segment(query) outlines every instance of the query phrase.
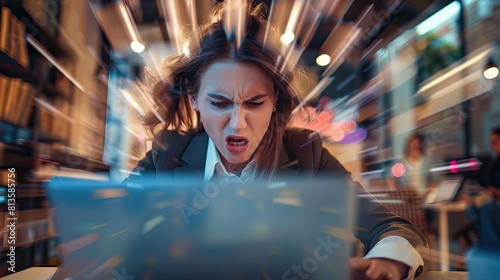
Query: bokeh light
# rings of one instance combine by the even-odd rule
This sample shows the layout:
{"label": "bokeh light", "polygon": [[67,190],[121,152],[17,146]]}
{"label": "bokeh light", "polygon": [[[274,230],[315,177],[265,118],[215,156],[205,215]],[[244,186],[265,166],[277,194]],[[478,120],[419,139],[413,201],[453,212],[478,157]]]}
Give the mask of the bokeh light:
{"label": "bokeh light", "polygon": [[391,172],[393,176],[398,178],[403,176],[405,174],[406,170],[406,169],[403,163],[397,163],[393,165],[391,169]]}
{"label": "bokeh light", "polygon": [[479,162],[476,158],[472,158],[468,160],[469,165],[469,169],[472,170],[478,170],[479,168]]}
{"label": "bokeh light", "polygon": [[131,48],[134,52],[139,53],[143,52],[145,50],[145,46],[141,43],[137,41],[133,41],[130,45]]}
{"label": "bokeh light", "polygon": [[284,44],[290,44],[295,38],[295,36],[293,32],[285,32],[280,38],[281,42]]}
{"label": "bokeh light", "polygon": [[336,142],[339,142],[343,140],[345,136],[345,133],[343,131],[339,130],[336,130],[332,132],[331,135],[332,140]]}
{"label": "bokeh light", "polygon": [[499,75],[499,71],[498,67],[491,67],[483,71],[485,72],[483,73],[485,78],[490,80],[495,78]]}
{"label": "bokeh light", "polygon": [[453,173],[458,173],[459,169],[458,166],[458,162],[455,160],[454,160],[450,162],[450,172]]}
{"label": "bokeh light", "polygon": [[321,66],[325,66],[329,64],[331,61],[331,57],[327,54],[322,54],[316,58],[316,61],[317,65]]}

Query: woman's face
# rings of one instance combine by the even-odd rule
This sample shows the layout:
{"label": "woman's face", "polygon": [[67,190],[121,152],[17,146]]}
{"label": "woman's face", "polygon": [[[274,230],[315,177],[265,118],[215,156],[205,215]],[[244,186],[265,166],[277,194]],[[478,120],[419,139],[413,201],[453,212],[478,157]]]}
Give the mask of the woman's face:
{"label": "woman's face", "polygon": [[420,153],[421,151],[421,145],[420,140],[416,138],[412,138],[410,141],[409,145],[409,149],[411,153]]}
{"label": "woman's face", "polygon": [[491,133],[490,136],[490,144],[493,151],[498,155],[500,155],[500,135],[493,133]]}
{"label": "woman's face", "polygon": [[216,146],[223,162],[228,170],[232,164],[246,164],[252,157],[268,128],[276,101],[272,80],[257,65],[229,60],[220,60],[210,65],[201,80],[200,87],[193,106],[199,111],[205,130]]}

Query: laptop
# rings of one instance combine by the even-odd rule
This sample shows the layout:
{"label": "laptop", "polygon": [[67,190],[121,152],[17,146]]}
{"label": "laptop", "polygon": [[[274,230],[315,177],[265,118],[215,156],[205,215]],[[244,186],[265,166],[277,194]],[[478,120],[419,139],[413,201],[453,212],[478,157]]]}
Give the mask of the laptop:
{"label": "laptop", "polygon": [[463,184],[464,180],[463,176],[459,175],[454,176],[450,176],[444,177],[442,181],[440,182],[439,186],[429,193],[426,199],[426,203],[430,203],[449,202],[454,201],[459,191]]}
{"label": "laptop", "polygon": [[48,184],[49,196],[54,207],[56,227],[60,235],[59,241],[62,254],[62,277],[76,279],[302,279],[349,279],[349,260],[352,255],[352,235],[346,234],[352,229],[356,206],[354,189],[334,182],[344,181],[330,178],[259,183],[218,185],[210,183],[204,184],[186,177],[174,180],[164,179],[145,181],[140,184],[124,185],[118,182],[57,178]]}

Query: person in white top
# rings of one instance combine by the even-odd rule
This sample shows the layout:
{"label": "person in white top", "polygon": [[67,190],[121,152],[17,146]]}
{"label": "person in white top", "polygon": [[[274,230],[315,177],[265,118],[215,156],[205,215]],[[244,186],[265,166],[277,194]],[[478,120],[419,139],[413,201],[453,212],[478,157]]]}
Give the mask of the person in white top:
{"label": "person in white top", "polygon": [[402,161],[405,167],[405,173],[401,179],[401,185],[414,188],[419,194],[425,197],[436,185],[437,177],[431,171],[435,160],[425,152],[425,139],[423,135],[416,133],[408,137],[407,142]]}

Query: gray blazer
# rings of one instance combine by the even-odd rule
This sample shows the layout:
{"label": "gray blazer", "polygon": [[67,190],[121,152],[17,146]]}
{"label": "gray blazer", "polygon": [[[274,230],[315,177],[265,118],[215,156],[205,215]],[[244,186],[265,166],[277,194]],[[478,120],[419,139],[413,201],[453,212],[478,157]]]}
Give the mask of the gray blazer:
{"label": "gray blazer", "polygon": [[[176,131],[164,130],[157,134],[154,140],[152,150],[147,153],[144,159],[140,161],[135,169],[135,175],[131,175],[126,181],[139,182],[146,176],[154,176],[158,173],[175,176],[184,174],[188,172],[203,179],[208,143],[208,135],[203,132],[199,134],[180,134]],[[284,148],[281,152],[280,161],[282,168],[278,171],[278,175],[295,176],[306,178],[330,174],[340,175],[345,178],[345,186],[357,186],[360,191],[364,190],[361,185],[352,181],[350,174],[322,145],[322,140],[314,132],[301,130],[288,130],[284,137]],[[353,234],[365,245],[365,253],[372,249],[378,241],[388,236],[400,236],[408,240],[415,247],[420,246],[429,247],[426,239],[409,221],[396,215],[388,210],[382,203],[374,203],[372,198],[363,196],[358,203],[358,218]],[[423,255],[426,269],[428,267],[427,258]],[[418,275],[425,268],[420,268],[417,272]]]}

